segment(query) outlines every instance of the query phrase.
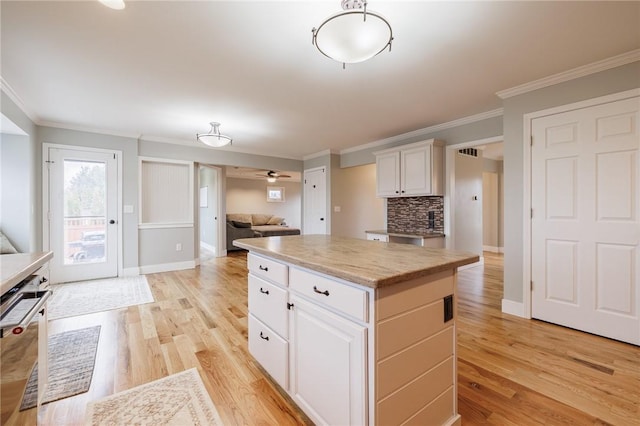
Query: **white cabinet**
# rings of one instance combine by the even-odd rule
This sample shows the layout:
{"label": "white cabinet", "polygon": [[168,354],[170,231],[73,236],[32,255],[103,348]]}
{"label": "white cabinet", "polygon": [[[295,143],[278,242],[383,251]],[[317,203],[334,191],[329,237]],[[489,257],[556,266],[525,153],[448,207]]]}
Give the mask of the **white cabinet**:
{"label": "white cabinet", "polygon": [[374,153],[376,157],[376,179],[377,187],[376,196],[381,197],[420,196],[433,195],[443,195],[444,187],[444,142],[437,140],[432,139],[425,141],[380,151]]}
{"label": "white cabinet", "polygon": [[300,407],[316,424],[339,425],[366,425],[366,376],[366,341],[367,327],[348,320],[300,297],[291,294],[290,301],[293,305],[290,338],[290,349],[291,363],[290,367],[291,383],[290,392],[292,397]]}
{"label": "white cabinet", "polygon": [[389,242],[389,236],[385,234],[368,233],[368,231],[366,234],[367,240],[374,241]]}

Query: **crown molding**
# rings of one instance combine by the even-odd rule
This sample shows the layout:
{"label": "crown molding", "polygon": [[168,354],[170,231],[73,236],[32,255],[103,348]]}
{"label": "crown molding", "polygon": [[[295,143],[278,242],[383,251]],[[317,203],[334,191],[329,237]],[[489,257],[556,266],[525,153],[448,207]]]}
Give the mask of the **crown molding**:
{"label": "crown molding", "polygon": [[97,128],[89,126],[82,126],[70,124],[66,124],[55,122],[46,121],[42,121],[35,124],[41,127],[48,127],[57,128],[65,130],[70,130],[90,133],[94,133],[104,135],[121,137],[135,139],[139,139],[142,135],[138,133],[117,132],[112,130],[106,129]]}
{"label": "crown molding", "polygon": [[549,76],[511,88],[496,92],[496,94],[499,98],[504,99],[519,95],[550,86],[582,77],[638,61],[640,61],[640,49],[636,49],[613,57],[582,66],[566,71]]}
{"label": "crown molding", "polygon": [[451,121],[420,129],[381,140],[376,141],[339,151],[340,155],[386,145],[391,143],[398,142],[414,137],[424,136],[435,132],[460,126],[491,118],[498,117],[503,115],[503,108],[497,109],[465,117]]}
{"label": "crown molding", "polygon": [[0,88],[16,105],[27,117],[37,125],[39,125],[40,121],[36,114],[28,108],[22,99],[13,89],[4,78],[0,74]]}
{"label": "crown molding", "polygon": [[327,155],[336,154],[340,156],[341,152],[329,149],[327,149],[322,151],[315,153],[303,156],[302,160],[305,161],[315,158]]}

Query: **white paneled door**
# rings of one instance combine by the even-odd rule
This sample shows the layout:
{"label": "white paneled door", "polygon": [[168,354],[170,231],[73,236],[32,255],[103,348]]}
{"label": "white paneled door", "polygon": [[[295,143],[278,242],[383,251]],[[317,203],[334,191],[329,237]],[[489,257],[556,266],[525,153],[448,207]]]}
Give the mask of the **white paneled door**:
{"label": "white paneled door", "polygon": [[112,277],[118,276],[118,254],[117,165],[116,153],[109,152],[63,149],[50,147],[47,152],[45,185],[48,201],[48,238],[45,238],[45,247],[54,252],[54,256],[50,263],[50,276],[53,283]]}
{"label": "white paneled door", "polygon": [[324,167],[304,171],[304,221],[303,226],[304,234],[329,234],[326,204],[326,171]]}
{"label": "white paneled door", "polygon": [[531,169],[532,173],[532,317],[634,344],[640,344],[640,280],[640,186],[638,173],[640,161],[640,97],[623,100],[534,119],[532,125]]}

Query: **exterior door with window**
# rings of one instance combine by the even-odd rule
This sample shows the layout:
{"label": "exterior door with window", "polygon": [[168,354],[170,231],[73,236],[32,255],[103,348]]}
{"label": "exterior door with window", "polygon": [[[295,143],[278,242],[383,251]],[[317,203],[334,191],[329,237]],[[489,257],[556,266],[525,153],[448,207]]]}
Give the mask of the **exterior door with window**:
{"label": "exterior door with window", "polygon": [[635,344],[640,344],[640,188],[639,182],[640,118],[640,98],[636,97],[534,119],[532,123],[532,248],[532,313],[535,318]]}
{"label": "exterior door with window", "polygon": [[55,253],[50,265],[51,282],[55,283],[112,277],[118,276],[118,224],[117,161],[115,152],[85,151],[78,149],[66,149],[49,147],[48,152],[46,184],[48,192],[48,249]]}

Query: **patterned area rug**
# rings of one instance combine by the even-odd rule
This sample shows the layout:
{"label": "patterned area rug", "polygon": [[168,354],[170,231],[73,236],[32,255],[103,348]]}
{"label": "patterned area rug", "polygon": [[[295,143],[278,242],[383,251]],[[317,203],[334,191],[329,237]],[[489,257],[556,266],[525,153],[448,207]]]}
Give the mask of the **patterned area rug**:
{"label": "patterned area rug", "polygon": [[85,425],[173,425],[177,426],[192,425],[201,425],[222,426],[222,422],[216,409],[208,394],[197,370],[194,368],[127,390],[88,404]]}
{"label": "patterned area rug", "polygon": [[[82,393],[87,392],[90,386],[93,373],[101,326],[95,326],[61,333],[50,336],[48,343],[49,367],[48,386],[43,399],[43,404]],[[21,406],[20,411],[31,408],[36,406],[37,398],[37,372],[38,364],[36,363],[27,383]]]}
{"label": "patterned area rug", "polygon": [[102,311],[111,310],[141,304],[153,302],[153,297],[145,276],[125,277],[52,285],[53,295],[49,302],[48,320],[50,320],[93,313]]}

